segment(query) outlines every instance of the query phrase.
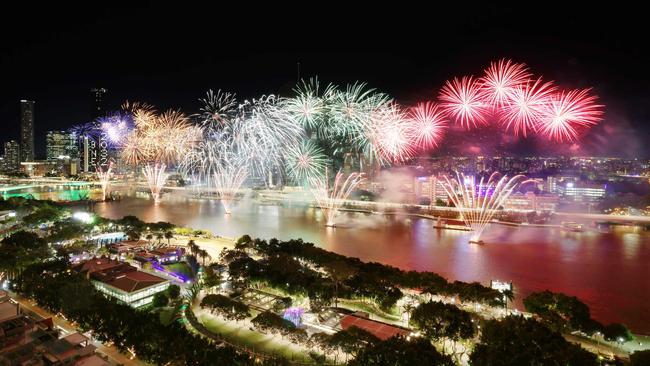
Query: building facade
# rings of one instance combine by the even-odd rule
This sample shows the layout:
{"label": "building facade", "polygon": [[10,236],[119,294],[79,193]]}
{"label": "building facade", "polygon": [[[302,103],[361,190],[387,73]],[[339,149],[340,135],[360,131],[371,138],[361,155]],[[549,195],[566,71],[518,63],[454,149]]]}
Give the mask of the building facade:
{"label": "building facade", "polygon": [[98,291],[132,307],[136,308],[150,304],[153,300],[155,294],[166,290],[170,284],[169,280],[141,271],[127,263],[122,262],[105,257],[89,259],[88,260],[73,267],[74,270],[87,276]]}
{"label": "building facade", "polygon": [[34,116],[35,112],[35,101],[21,100],[21,145],[20,149],[21,153],[21,161],[33,161],[35,157],[34,140],[34,126],[35,120]]}
{"label": "building facade", "polygon": [[78,152],[76,136],[65,131],[48,131],[46,137],[46,160],[52,162],[62,159],[74,159],[78,158]]}
{"label": "building facade", "polygon": [[580,202],[587,202],[600,200],[604,198],[606,193],[606,184],[588,183],[577,181],[567,181],[557,185],[559,195],[560,194],[564,200]]}
{"label": "building facade", "polygon": [[19,143],[14,140],[12,140],[4,143],[4,152],[3,167],[2,167],[4,171],[12,172],[20,170],[20,162],[21,160],[20,147]]}

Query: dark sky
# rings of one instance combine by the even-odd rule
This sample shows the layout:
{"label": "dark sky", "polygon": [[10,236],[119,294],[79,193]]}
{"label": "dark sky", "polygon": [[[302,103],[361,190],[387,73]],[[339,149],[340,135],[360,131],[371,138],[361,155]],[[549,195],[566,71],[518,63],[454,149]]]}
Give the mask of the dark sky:
{"label": "dark sky", "polygon": [[[107,105],[116,109],[126,99],[151,102],[161,108],[180,108],[189,114],[198,110],[198,100],[208,88],[230,90],[245,98],[268,93],[288,94],[297,76],[297,61],[303,77],[318,75],[321,80],[342,83],[361,80],[407,104],[433,98],[446,78],[479,73],[493,60],[504,57],[528,64],[533,72],[566,87],[592,87],[607,107],[605,121],[591,131],[573,151],[604,155],[649,156],[650,87],[648,45],[642,9],[600,9],[596,6],[568,8],[539,3],[541,9],[503,8],[494,5],[478,7],[460,1],[458,8],[427,7],[397,2],[389,6],[376,3],[362,7],[327,2],[322,4],[260,7],[252,2],[243,2],[235,9],[215,3],[215,8],[189,2],[162,3],[102,1],[99,8],[89,2],[42,5],[29,2],[14,9],[5,9],[0,22],[0,118],[3,128],[0,141],[19,138],[19,99],[36,100],[36,153],[44,154],[44,132],[89,120],[91,103],[89,89],[96,86],[109,89]],[[531,139],[509,142],[511,151],[526,153],[544,144]]]}

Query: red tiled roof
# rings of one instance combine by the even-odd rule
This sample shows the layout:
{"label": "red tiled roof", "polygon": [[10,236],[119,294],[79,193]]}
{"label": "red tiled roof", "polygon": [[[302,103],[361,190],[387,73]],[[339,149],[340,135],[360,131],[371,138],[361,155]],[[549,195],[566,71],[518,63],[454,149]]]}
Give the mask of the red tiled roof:
{"label": "red tiled roof", "polygon": [[168,281],[165,279],[145,272],[141,272],[136,270],[123,273],[111,278],[105,278],[102,282],[126,292],[135,292],[154,285]]}
{"label": "red tiled roof", "polygon": [[397,335],[408,335],[409,331],[403,328],[380,322],[351,315],[345,315],[340,321],[342,329],[346,330],[353,326],[363,329],[371,333],[380,339],[385,340]]}
{"label": "red tiled roof", "polygon": [[103,256],[99,258],[93,258],[77,265],[72,268],[78,272],[87,273],[91,273],[99,271],[103,271],[120,265],[122,263],[116,260],[112,260],[109,258]]}

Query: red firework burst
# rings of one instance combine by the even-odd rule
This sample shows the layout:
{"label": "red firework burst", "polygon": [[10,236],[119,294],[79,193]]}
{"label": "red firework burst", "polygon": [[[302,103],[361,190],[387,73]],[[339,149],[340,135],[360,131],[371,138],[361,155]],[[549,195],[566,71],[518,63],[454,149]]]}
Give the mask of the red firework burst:
{"label": "red firework burst", "polygon": [[536,132],[544,116],[544,113],[556,88],[552,82],[544,82],[540,78],[533,82],[529,82],[525,84],[521,84],[514,88],[509,94],[509,98],[507,102],[500,110],[500,119],[507,131],[512,129],[517,137],[520,133],[525,137],[529,131]]}
{"label": "red firework burst", "polygon": [[522,84],[527,82],[531,75],[528,71],[527,67],[523,64],[515,63],[510,60],[502,59],[497,62],[492,62],[489,67],[485,70],[485,76],[480,79],[481,88],[481,92],[487,103],[491,104],[495,108],[503,107],[507,102],[513,90]]}
{"label": "red firework burst", "polygon": [[480,90],[480,83],[471,77],[462,77],[462,79],[455,78],[451,81],[447,81],[440,92],[439,98],[442,102],[440,105],[445,113],[463,127],[467,129],[481,125],[487,124],[486,116],[488,115],[490,110],[489,106],[482,97]]}
{"label": "red firework burst", "polygon": [[425,150],[431,149],[437,147],[440,140],[447,126],[447,121],[441,108],[435,103],[428,102],[424,103],[420,103],[416,106],[410,109],[408,117],[410,123],[411,135],[413,139],[413,143],[418,149]]}
{"label": "red firework burst", "polygon": [[590,89],[580,89],[567,92],[563,91],[552,95],[544,110],[540,127],[540,132],[549,138],[558,141],[576,141],[580,133],[580,130],[595,125],[602,120],[603,110],[603,105],[596,104],[597,96],[589,94]]}

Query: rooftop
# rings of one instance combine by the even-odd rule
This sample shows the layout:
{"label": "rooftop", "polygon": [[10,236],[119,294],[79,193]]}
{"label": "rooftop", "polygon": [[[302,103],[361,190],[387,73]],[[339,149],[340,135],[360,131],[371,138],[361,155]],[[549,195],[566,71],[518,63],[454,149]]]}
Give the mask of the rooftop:
{"label": "rooftop", "polygon": [[380,339],[385,340],[398,335],[406,336],[411,332],[407,329],[384,323],[352,315],[345,315],[340,321],[342,329],[346,330],[353,326],[368,331]]}

